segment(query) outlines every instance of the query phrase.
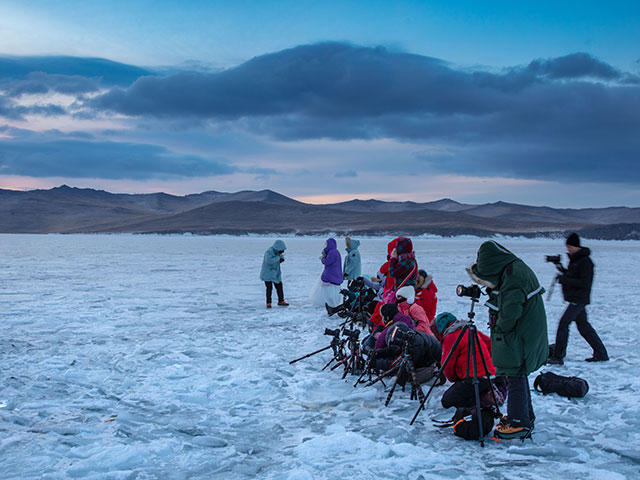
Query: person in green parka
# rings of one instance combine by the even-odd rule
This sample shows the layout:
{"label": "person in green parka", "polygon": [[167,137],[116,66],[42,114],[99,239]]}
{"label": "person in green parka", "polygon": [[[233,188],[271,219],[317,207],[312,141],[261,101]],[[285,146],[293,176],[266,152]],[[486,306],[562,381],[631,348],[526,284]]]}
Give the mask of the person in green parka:
{"label": "person in green parka", "polygon": [[290,305],[284,299],[281,270],[280,264],[284,261],[284,253],[287,247],[282,240],[276,240],[272,246],[265,252],[260,275],[260,279],[265,282],[266,290],[266,307],[271,309],[273,287],[275,286],[278,298],[278,306],[286,306]]}
{"label": "person in green parka", "polygon": [[355,279],[361,276],[361,257],[358,248],[360,245],[360,241],[346,237],[345,241],[346,249],[346,253],[344,261],[343,273],[345,280],[350,281]]}
{"label": "person in green parka", "polygon": [[546,363],[549,351],[548,347],[547,324],[545,309],[542,295],[544,291],[533,271],[520,259],[505,247],[494,241],[487,241],[482,244],[478,251],[476,263],[467,269],[473,281],[487,287],[490,298],[485,304],[489,309],[489,315],[491,332],[492,358],[496,371],[496,375],[503,375],[508,377],[507,417],[502,419],[493,434],[499,438],[528,438],[533,428],[535,416],[532,407],[528,376]]}

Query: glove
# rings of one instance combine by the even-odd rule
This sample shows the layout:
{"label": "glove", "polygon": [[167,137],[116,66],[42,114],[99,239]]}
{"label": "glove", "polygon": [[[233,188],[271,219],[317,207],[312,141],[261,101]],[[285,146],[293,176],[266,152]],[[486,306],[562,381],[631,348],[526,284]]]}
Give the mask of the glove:
{"label": "glove", "polygon": [[285,259],[281,257],[279,260],[280,264],[281,263],[285,261]]}
{"label": "glove", "polygon": [[558,278],[558,283],[562,285],[563,285],[566,279],[566,276],[564,275],[559,275]]}
{"label": "glove", "polygon": [[498,317],[496,313],[490,312],[489,315],[489,328],[492,329],[496,326]]}

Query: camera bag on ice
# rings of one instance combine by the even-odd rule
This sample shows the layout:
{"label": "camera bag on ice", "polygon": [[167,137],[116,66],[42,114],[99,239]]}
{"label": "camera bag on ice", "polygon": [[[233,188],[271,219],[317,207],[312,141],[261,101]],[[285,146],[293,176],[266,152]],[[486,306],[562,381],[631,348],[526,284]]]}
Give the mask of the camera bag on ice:
{"label": "camera bag on ice", "polygon": [[581,398],[585,396],[589,389],[587,381],[578,377],[566,377],[555,374],[551,372],[543,372],[534,380],[534,389],[544,394],[556,393],[562,396],[570,398]]}
{"label": "camera bag on ice", "polygon": [[[453,426],[454,434],[466,440],[479,440],[480,436],[476,406],[472,407],[465,407],[457,408],[454,418],[455,422]],[[491,408],[481,407],[481,415],[483,436],[488,435],[493,430],[495,416],[494,412]]]}
{"label": "camera bag on ice", "polygon": [[[443,421],[433,420],[434,424],[439,428],[452,427],[455,435],[466,440],[480,440],[478,423],[477,410],[475,406],[473,407],[461,407],[457,408],[453,418],[447,421]],[[493,408],[485,407],[481,407],[481,412],[483,436],[490,434],[494,424],[494,420],[497,416]]]}

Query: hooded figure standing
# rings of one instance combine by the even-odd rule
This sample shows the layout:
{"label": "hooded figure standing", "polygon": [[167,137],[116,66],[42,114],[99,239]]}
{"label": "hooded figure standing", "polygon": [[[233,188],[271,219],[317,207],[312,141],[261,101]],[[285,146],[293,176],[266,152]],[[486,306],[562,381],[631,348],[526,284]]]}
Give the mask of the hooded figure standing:
{"label": "hooded figure standing", "polygon": [[345,281],[351,281],[361,276],[361,257],[358,248],[360,246],[360,242],[347,236],[345,240],[346,248],[346,255],[344,261],[343,273]]}
{"label": "hooded figure standing", "polygon": [[287,247],[282,240],[276,240],[272,246],[265,252],[260,275],[260,279],[265,282],[266,290],[266,307],[271,309],[272,299],[272,290],[275,285],[278,298],[278,306],[287,306],[289,305],[284,298],[280,263],[284,262],[284,253]]}
{"label": "hooded figure standing", "polygon": [[494,241],[487,241],[482,244],[478,251],[476,263],[467,269],[473,281],[490,288],[490,297],[486,304],[489,309],[489,316],[491,331],[491,354],[497,375],[508,376],[508,393],[507,418],[503,418],[495,430],[494,435],[499,438],[527,438],[533,429],[535,417],[532,406],[528,379],[528,375],[546,363],[548,355],[547,320],[542,295],[544,291],[534,273],[524,262],[503,246]]}
{"label": "hooded figure standing", "polygon": [[321,254],[320,259],[324,267],[321,278],[312,295],[312,301],[315,305],[335,307],[342,303],[340,296],[340,285],[344,279],[342,269],[342,261],[341,256],[337,248],[337,244],[335,239],[329,238],[326,242]]}

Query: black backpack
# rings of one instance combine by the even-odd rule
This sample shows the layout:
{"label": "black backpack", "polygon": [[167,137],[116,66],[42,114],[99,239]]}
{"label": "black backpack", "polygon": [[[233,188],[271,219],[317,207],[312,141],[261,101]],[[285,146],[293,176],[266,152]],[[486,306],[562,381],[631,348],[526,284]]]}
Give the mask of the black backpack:
{"label": "black backpack", "polygon": [[581,398],[585,396],[589,389],[587,381],[578,377],[566,377],[555,374],[551,372],[543,372],[534,380],[534,389],[544,394],[556,393],[561,396],[569,398]]}
{"label": "black backpack", "polygon": [[[442,428],[447,427],[453,427],[454,435],[462,438],[466,440],[480,440],[477,411],[475,407],[461,407],[457,408],[453,418],[448,421],[440,421],[434,420],[434,424],[438,427]],[[481,413],[483,436],[489,435],[494,427],[494,420],[499,416],[492,407],[481,407]]]}

